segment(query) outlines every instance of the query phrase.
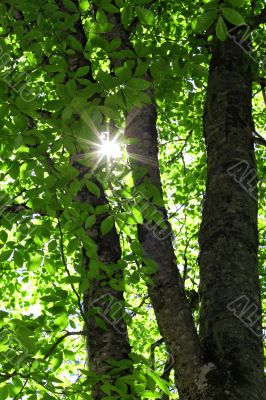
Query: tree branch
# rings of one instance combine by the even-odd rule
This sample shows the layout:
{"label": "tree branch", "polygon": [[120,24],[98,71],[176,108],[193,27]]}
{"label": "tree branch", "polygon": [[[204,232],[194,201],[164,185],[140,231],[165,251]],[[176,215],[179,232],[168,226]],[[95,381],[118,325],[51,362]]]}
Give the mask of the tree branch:
{"label": "tree branch", "polygon": [[67,331],[64,335],[57,339],[56,341],[51,347],[48,351],[43,358],[45,360],[51,355],[59,344],[66,338],[70,336],[81,335],[83,335],[83,337],[86,333],[86,331],[69,332]]}
{"label": "tree branch", "polygon": [[255,143],[256,143],[260,145],[266,146],[266,139],[261,136],[257,131],[255,131],[253,132],[254,138]]}
{"label": "tree branch", "polygon": [[[58,226],[60,237],[60,242],[61,258],[66,272],[69,278],[71,275],[71,274],[68,267],[65,254],[64,252],[63,233],[62,231],[60,218],[58,216],[57,220],[58,222]],[[70,283],[71,288],[74,293],[76,296],[80,313],[84,321],[85,325],[87,324],[87,321],[84,313],[80,296],[75,287],[73,283]]]}

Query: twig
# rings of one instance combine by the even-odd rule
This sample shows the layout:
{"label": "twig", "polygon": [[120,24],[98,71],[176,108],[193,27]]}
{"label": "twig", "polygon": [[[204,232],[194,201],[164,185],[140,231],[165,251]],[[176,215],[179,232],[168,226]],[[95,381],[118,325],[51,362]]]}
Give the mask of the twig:
{"label": "twig", "polygon": [[56,348],[66,337],[78,335],[85,335],[86,333],[86,331],[80,331],[76,332],[66,332],[64,335],[57,339],[57,340],[51,347],[48,351],[43,358],[45,360],[53,353]]}
{"label": "twig", "polygon": [[156,347],[159,347],[163,342],[164,344],[164,340],[165,339],[161,338],[151,345],[151,357],[152,369],[155,369],[155,351]]}
{"label": "twig", "polygon": [[266,107],[266,97],[265,84],[261,84],[261,89],[263,97],[263,99]]}
{"label": "twig", "polygon": [[[163,374],[162,374],[161,378],[165,380],[165,381],[169,381],[170,376],[173,365],[173,358],[171,356],[167,356],[169,357],[167,358]],[[169,400],[169,395],[165,393],[164,392],[160,400]]]}
{"label": "twig", "polygon": [[20,391],[19,392],[13,399],[14,400],[19,398],[23,392],[29,380],[29,376],[27,377],[26,377],[25,381]]}
{"label": "twig", "polygon": [[254,131],[253,133],[254,137],[254,141],[258,144],[261,145],[266,146],[266,139],[261,136],[257,131]]}
{"label": "twig", "polygon": [[[71,273],[70,272],[67,264],[65,255],[64,250],[63,237],[63,233],[62,231],[60,218],[58,215],[57,219],[58,223],[58,227],[60,236],[60,242],[61,258],[66,272],[69,277],[71,277]],[[70,283],[72,290],[76,296],[77,297],[78,305],[80,312],[81,315],[86,325],[87,325],[87,321],[84,313],[80,296],[75,288],[73,283]]]}

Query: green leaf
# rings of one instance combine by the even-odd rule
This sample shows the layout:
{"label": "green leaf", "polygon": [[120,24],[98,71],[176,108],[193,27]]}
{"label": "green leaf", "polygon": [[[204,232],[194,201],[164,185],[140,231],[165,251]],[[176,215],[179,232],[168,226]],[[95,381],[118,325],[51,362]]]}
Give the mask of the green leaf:
{"label": "green leaf", "polygon": [[56,271],[55,266],[50,263],[50,262],[45,259],[44,262],[44,267],[48,273],[48,274],[53,275],[54,275]]}
{"label": "green leaf", "polygon": [[89,7],[89,3],[88,0],[81,0],[80,5],[79,3],[80,10],[84,12],[85,11],[87,11]]}
{"label": "green leaf", "polygon": [[159,392],[153,392],[149,390],[147,391],[143,391],[145,392],[141,393],[141,397],[145,399],[151,399],[155,398],[156,399],[161,397],[161,393]]}
{"label": "green leaf", "polygon": [[109,13],[119,13],[120,11],[117,7],[112,4],[111,4],[110,0],[101,0],[101,7],[106,11]]}
{"label": "green leaf", "polygon": [[146,266],[142,267],[142,269],[145,274],[150,275],[155,274],[158,269],[157,263],[154,260],[144,257],[143,256],[142,260]]}
{"label": "green leaf", "polygon": [[121,13],[121,21],[125,28],[128,28],[130,25],[133,19],[134,19],[133,6],[129,5],[125,6],[127,7],[124,7]]}
{"label": "green leaf", "polygon": [[123,291],[124,289],[124,282],[120,280],[116,279],[111,279],[109,282],[109,286],[115,290],[119,291]]}
{"label": "green leaf", "polygon": [[68,316],[66,314],[62,314],[62,315],[56,318],[54,322],[55,325],[59,326],[61,330],[65,329],[67,327],[68,323]]}
{"label": "green leaf", "polygon": [[24,262],[23,255],[17,251],[15,251],[13,256],[13,260],[15,264],[19,267],[22,267]]}
{"label": "green leaf", "polygon": [[137,78],[132,78],[127,82],[127,86],[130,88],[137,90],[145,90],[150,87],[151,83],[151,82],[148,81],[143,79]]}
{"label": "green leaf", "polygon": [[196,18],[197,19],[192,22],[192,28],[197,32],[202,32],[207,30],[214,22],[217,16],[217,10],[211,10],[213,11],[208,11],[203,14],[202,14]]}
{"label": "green leaf", "polygon": [[94,215],[89,216],[86,220],[85,225],[85,229],[91,228],[96,222],[96,216]]}
{"label": "green leaf", "polygon": [[101,224],[101,229],[102,235],[106,235],[109,231],[110,232],[114,225],[114,220],[112,216],[109,216],[103,220]]}
{"label": "green leaf", "polygon": [[245,1],[246,0],[226,0],[235,7],[239,7],[238,8],[242,7]]}
{"label": "green leaf", "polygon": [[107,331],[108,331],[107,325],[106,324],[103,319],[97,316],[93,317],[95,318],[95,322],[97,326],[101,328],[102,330]]}
{"label": "green leaf", "polygon": [[9,316],[8,312],[0,310],[0,319],[3,319],[9,317]]}
{"label": "green leaf", "polygon": [[87,180],[86,185],[89,191],[97,197],[99,198],[101,194],[100,191],[99,187],[93,182],[92,181],[88,181]]}
{"label": "green leaf", "polygon": [[69,34],[68,38],[67,38],[71,48],[77,51],[82,53],[83,51],[83,47],[82,45],[74,36],[70,35]]}
{"label": "green leaf", "polygon": [[75,74],[75,78],[76,78],[80,77],[85,76],[89,73],[90,69],[90,67],[88,66],[84,66],[79,68],[78,68]]}
{"label": "green leaf", "polygon": [[57,249],[57,241],[55,240],[51,240],[48,244],[48,248],[49,252],[51,252]]}
{"label": "green leaf", "polygon": [[221,10],[222,13],[226,20],[230,22],[231,24],[236,25],[241,25],[245,24],[245,21],[241,14],[237,11],[231,8],[226,7],[222,7]]}
{"label": "green leaf", "polygon": [[160,389],[166,394],[169,396],[171,396],[171,392],[170,392],[168,387],[167,386],[166,382],[158,376],[152,371],[148,368],[147,369],[147,373],[154,381],[159,388]]}
{"label": "green leaf", "polygon": [[132,207],[131,212],[135,220],[138,224],[142,224],[143,223],[143,219],[142,214],[137,208],[133,208]]}
{"label": "green leaf", "polygon": [[100,205],[95,208],[95,213],[96,215],[100,215],[105,213],[109,211],[109,205],[107,204],[103,204],[105,205]]}
{"label": "green leaf", "polygon": [[141,22],[147,25],[152,25],[154,21],[155,17],[155,14],[150,10],[139,6],[135,6],[135,9],[138,17]]}
{"label": "green leaf", "polygon": [[78,12],[78,10],[75,4],[73,4],[75,3],[69,0],[63,0],[63,3],[67,10],[68,9],[70,11],[74,12]]}
{"label": "green leaf", "polygon": [[219,17],[216,26],[216,34],[218,39],[222,41],[223,41],[227,38],[228,34],[227,26],[226,25],[222,17],[220,15]]}
{"label": "green leaf", "polygon": [[5,400],[6,399],[9,397],[8,386],[9,385],[6,385],[0,388],[0,396],[1,400]]}

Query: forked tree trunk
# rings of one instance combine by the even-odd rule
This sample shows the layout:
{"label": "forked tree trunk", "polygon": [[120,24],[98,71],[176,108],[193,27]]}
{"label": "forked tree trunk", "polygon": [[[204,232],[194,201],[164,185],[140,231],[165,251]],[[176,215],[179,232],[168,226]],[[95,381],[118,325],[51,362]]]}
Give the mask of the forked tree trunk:
{"label": "forked tree trunk", "polygon": [[260,291],[258,273],[257,187],[256,164],[254,154],[252,108],[252,75],[249,58],[241,48],[228,38],[224,43],[217,41],[213,51],[213,55],[210,67],[204,123],[208,170],[207,175],[207,188],[200,234],[200,294],[201,302],[200,325],[200,337],[207,360],[217,365],[220,372],[220,378],[225,390],[225,398],[231,399],[254,400],[265,399],[265,389],[263,379],[263,358]]}

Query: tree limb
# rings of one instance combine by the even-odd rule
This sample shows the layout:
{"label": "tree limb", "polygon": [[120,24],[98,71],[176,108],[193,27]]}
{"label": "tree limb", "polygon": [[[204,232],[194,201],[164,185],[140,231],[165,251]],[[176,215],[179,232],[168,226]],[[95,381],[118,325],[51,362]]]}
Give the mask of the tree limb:
{"label": "tree limb", "polygon": [[56,341],[51,347],[48,351],[43,358],[45,360],[51,355],[59,344],[66,338],[70,336],[81,335],[83,335],[83,337],[86,333],[86,331],[69,332],[67,331],[64,335],[57,339]]}
{"label": "tree limb", "polygon": [[260,145],[266,146],[266,139],[265,139],[256,131],[253,132],[255,144],[256,143]]}

